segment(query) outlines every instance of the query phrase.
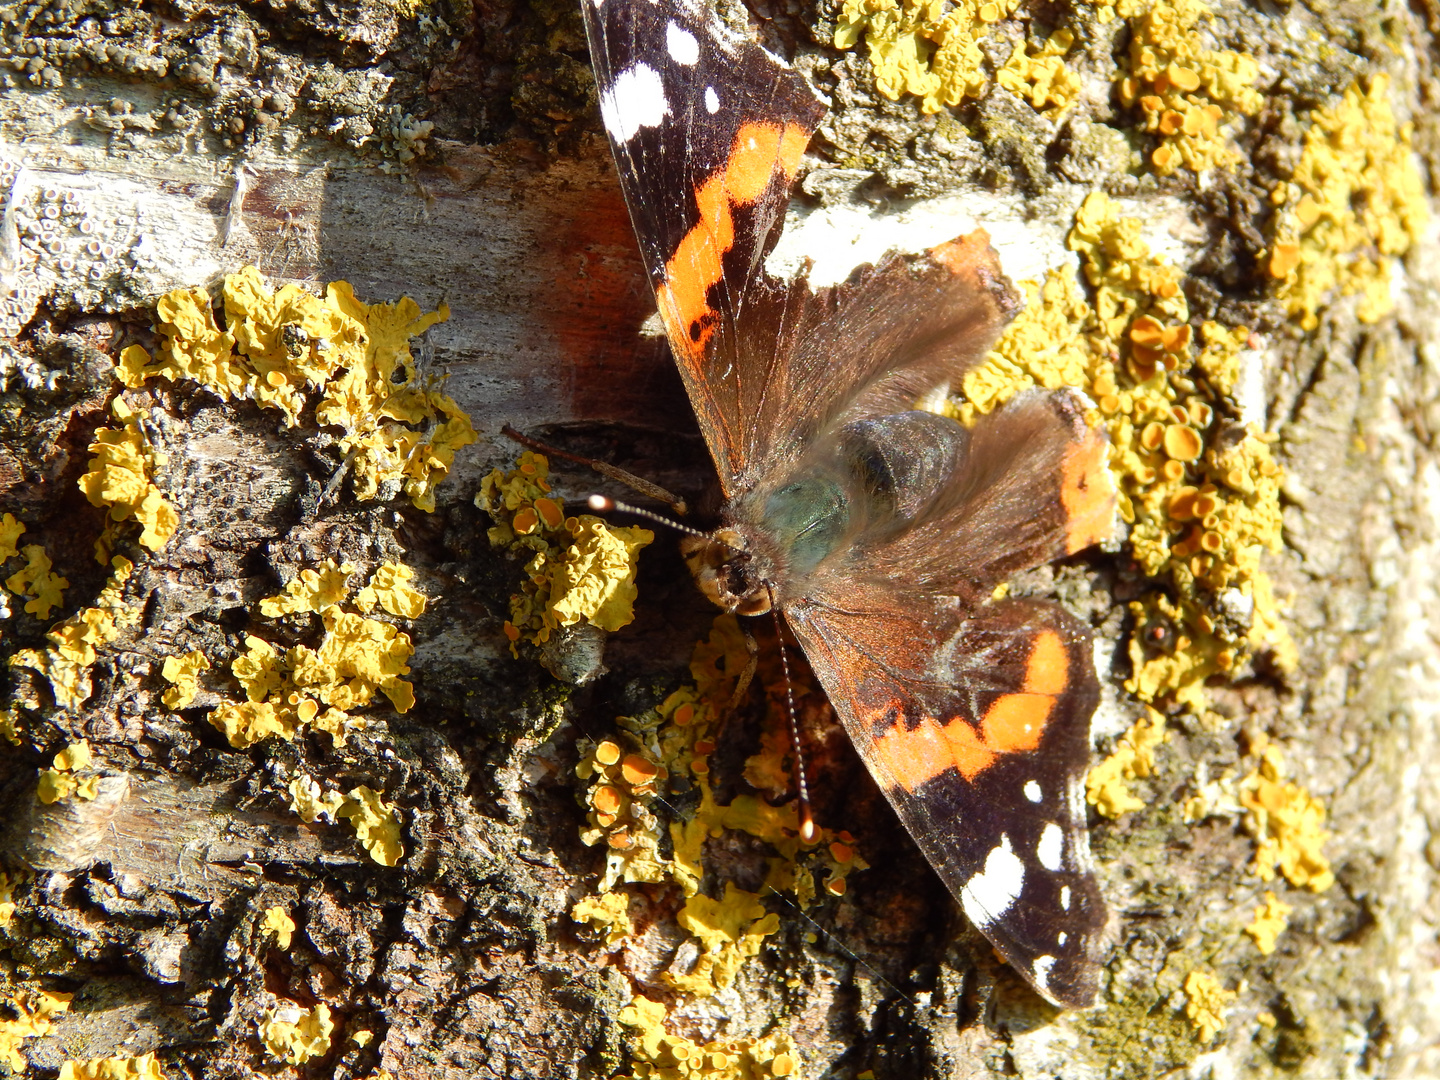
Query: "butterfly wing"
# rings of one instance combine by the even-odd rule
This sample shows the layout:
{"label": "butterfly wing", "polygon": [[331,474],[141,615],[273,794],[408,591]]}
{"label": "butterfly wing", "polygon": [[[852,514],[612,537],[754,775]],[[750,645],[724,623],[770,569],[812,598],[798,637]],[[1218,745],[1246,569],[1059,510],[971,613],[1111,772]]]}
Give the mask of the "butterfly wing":
{"label": "butterfly wing", "polygon": [[856,748],[899,816],[975,926],[1044,997],[1063,1008],[1087,1008],[1095,1003],[1107,913],[1090,861],[1083,783],[1089,752],[1089,721],[1098,698],[1088,629],[1053,603],[1004,600],[973,612],[944,601],[920,602],[900,589],[871,586],[852,590],[843,607],[823,599],[795,603],[785,613]]}

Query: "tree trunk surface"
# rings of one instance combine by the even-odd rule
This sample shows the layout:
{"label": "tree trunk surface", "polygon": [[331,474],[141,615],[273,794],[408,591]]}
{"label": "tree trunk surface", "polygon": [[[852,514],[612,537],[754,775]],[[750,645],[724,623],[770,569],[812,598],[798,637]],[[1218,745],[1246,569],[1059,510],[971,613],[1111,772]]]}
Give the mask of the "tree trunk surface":
{"label": "tree trunk surface", "polygon": [[[505,424],[634,471],[704,504],[714,474],[664,343],[644,327],[654,308],[599,124],[578,11],[538,2],[170,3],[61,0],[0,6],[0,172],[8,191],[1,241],[0,503],[69,583],[53,610],[11,587],[0,642],[13,743],[0,735],[0,891],[1,1071],[55,1077],[64,1063],[154,1054],[164,1077],[783,1076],[782,1035],[798,1075],[848,1077],[1440,1076],[1440,588],[1440,227],[1427,223],[1393,267],[1390,310],[1362,323],[1355,297],[1329,297],[1309,330],[1287,315],[1268,274],[1273,187],[1299,160],[1309,117],[1382,72],[1428,191],[1440,159],[1435,3],[1213,4],[1203,41],[1259,58],[1263,106],[1234,125],[1240,161],[1203,173],[1148,169],[1154,138],[1115,93],[1141,14],[1101,21],[1104,4],[1026,4],[983,45],[992,77],[1019,42],[1073,26],[1081,93],[1057,120],[1001,87],[934,115],[878,95],[865,50],[831,47],[838,7],[757,11],[766,32],[834,101],[795,203],[792,255],[824,250],[829,211],[849,210],[882,239],[985,225],[1017,282],[1073,259],[1064,242],[1088,193],[1108,190],[1183,275],[1192,316],[1252,327],[1247,398],[1229,405],[1270,432],[1283,480],[1284,547],[1263,557],[1299,658],[1291,671],[1264,658],[1209,685],[1203,710],[1158,697],[1169,735],[1132,787],[1144,808],[1093,821],[1092,846],[1115,923],[1099,1009],[1058,1013],[1027,989],[965,920],[821,709],[805,711],[821,825],[850,832],[865,868],[809,905],[763,884],[774,850],[738,829],[709,841],[702,891],[757,890],[778,922],[720,992],[699,998],[672,987],[695,962],[674,880],[624,886],[635,933],[610,944],[571,912],[598,891],[608,848],[584,843],[592,749],[691,679],[690,656],[714,618],[665,534],[642,554],[634,622],[608,638],[604,675],[580,687],[559,680],[504,634],[524,562],[486,539],[493,522],[473,501],[490,469],[516,466]],[[362,499],[332,432],[179,379],[122,387],[115,364],[128,344],[157,348],[156,302],[171,289],[210,289],[249,263],[274,287],[347,281],[366,304],[412,297],[424,313],[448,304],[449,318],[410,341],[422,378],[452,396],[476,427],[427,513],[391,486]],[[401,713],[378,695],[343,741],[313,730],[236,749],[206,716],[245,697],[230,669],[251,634],[283,648],[321,640],[319,615],[265,616],[260,604],[327,560],[354,563],[357,589],[385,561],[413,568],[424,614],[374,617],[409,634],[415,706]],[[121,591],[132,620],[96,647],[79,700],[66,705],[20,654],[47,649],[51,628],[99,604],[112,569],[94,556],[107,516],[81,490],[99,428],[121,429],[117,397],[136,414],[179,528],[154,551],[121,522],[112,549],[135,565]],[[1058,596],[1097,627],[1102,684],[1095,762],[1145,710],[1128,691],[1133,600],[1148,587],[1124,545],[1027,578],[1026,588]],[[1334,885],[1319,891],[1256,876],[1256,839],[1233,795],[1267,743],[1283,750],[1285,776],[1323,804]],[[396,808],[402,858],[382,866],[346,821],[302,821],[289,791],[298,776],[343,795],[365,787]],[[763,728],[753,702],[724,731],[711,761],[717,792],[735,799]],[[669,1036],[712,1047],[687,1065],[637,1044],[636,995],[666,1004]],[[325,1005],[334,1027],[319,1052],[286,1062],[265,1035]],[[1269,955],[1244,930],[1269,889],[1294,910]],[[1197,970],[1233,994],[1212,1038],[1192,1018]],[[193,699],[170,707],[166,658],[206,655]],[[597,483],[587,468],[553,460],[551,482],[572,505]],[[673,790],[651,806],[663,833],[692,802]],[[57,773],[91,782],[85,792],[39,801]],[[55,250],[23,227],[57,206]],[[73,995],[66,1010],[33,1022],[39,992]],[[53,759],[84,739],[93,757],[67,771]],[[276,908],[296,925],[287,947],[266,917]]]}

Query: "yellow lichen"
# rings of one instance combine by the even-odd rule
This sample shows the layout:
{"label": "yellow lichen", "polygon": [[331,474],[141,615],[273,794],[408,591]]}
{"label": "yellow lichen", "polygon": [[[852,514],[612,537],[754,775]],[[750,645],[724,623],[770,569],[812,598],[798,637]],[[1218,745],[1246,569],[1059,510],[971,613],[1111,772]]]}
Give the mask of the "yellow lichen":
{"label": "yellow lichen", "polygon": [[27,1075],[28,1063],[19,1050],[25,1039],[47,1036],[54,1030],[54,1017],[68,1010],[73,995],[20,990],[7,1002],[8,1009],[15,1013],[15,1019],[0,1019],[0,1061],[6,1062],[16,1075]]}
{"label": "yellow lichen", "polygon": [[349,591],[349,579],[357,570],[349,562],[337,567],[333,559],[327,559],[318,569],[308,568],[287,584],[282,594],[262,599],[259,606],[262,614],[272,618],[287,614],[306,612],[321,612],[345,600]]}
{"label": "yellow lichen", "polygon": [[343,429],[338,443],[352,471],[357,499],[375,499],[384,485],[400,486],[418,508],[433,511],[436,485],[447,475],[458,449],[476,440],[469,418],[448,396],[421,386],[408,340],[449,317],[447,307],[423,315],[413,300],[367,305],[357,300],[348,282],[333,282],[321,298],[292,283],[272,294],[254,266],[227,276],[222,287],[227,330],[217,327],[211,298],[200,290],[175,290],[156,303],[163,343],[156,363],[128,348],[122,355],[118,375],[127,386],[138,386],[151,377],[196,380],[226,399],[248,399],[283,412],[292,427],[315,396],[315,422]]}
{"label": "yellow lichen", "polygon": [[335,813],[335,817],[349,820],[363,846],[374,861],[385,866],[395,866],[405,853],[400,840],[401,818],[397,807],[382,800],[379,795],[366,785],[351,789],[345,801]]}
{"label": "yellow lichen", "polygon": [[832,41],[837,49],[848,49],[865,39],[879,93],[894,101],[904,92],[920,97],[922,111],[930,114],[983,94],[986,86],[985,57],[980,44],[988,35],[990,26],[1014,14],[1019,0],[895,0],[845,0]]}
{"label": "yellow lichen", "polygon": [[6,928],[12,920],[17,906],[14,900],[15,889],[19,882],[7,872],[0,871],[0,929]]}
{"label": "yellow lichen", "polygon": [[88,769],[92,760],[92,753],[87,740],[70,744],[54,756],[53,768],[40,771],[36,796],[40,802],[49,805],[74,795],[85,801],[93,801],[98,795],[98,776],[80,777],[74,774]]}
{"label": "yellow lichen", "polygon": [[424,613],[427,601],[425,596],[407,583],[414,578],[414,571],[407,566],[386,561],[378,567],[365,587],[356,594],[355,605],[363,614],[369,614],[377,604],[390,614],[407,619],[417,618]]}
{"label": "yellow lichen", "polygon": [[302,773],[297,775],[288,786],[290,806],[305,823],[312,824],[323,818],[334,819],[346,799],[339,791],[326,788],[312,778]]}
{"label": "yellow lichen", "polygon": [[677,916],[677,922],[702,946],[693,966],[685,975],[667,971],[664,979],[676,989],[702,998],[730,987],[745,959],[758,953],[765,937],[779,930],[779,916],[773,913],[767,913],[758,895],[736,888],[732,882],[726,882],[723,897],[717,900],[701,894],[690,896]]}
{"label": "yellow lichen", "polygon": [[289,950],[293,934],[296,928],[296,924],[283,907],[274,906],[267,909],[260,925],[262,934],[271,934],[275,936],[277,946],[282,950]]}
{"label": "yellow lichen", "polygon": [[122,427],[97,429],[89,450],[93,455],[88,470],[79,481],[79,486],[93,506],[109,509],[109,523],[97,546],[97,559],[103,563],[109,560],[115,524],[134,518],[143,526],[138,543],[152,551],[158,551],[179,528],[179,516],[151,480],[155,468],[165,462],[165,456],[155,451],[141,429],[138,418],[122,399],[116,398],[110,409]]}
{"label": "yellow lichen", "polygon": [[163,1080],[164,1075],[153,1052],[135,1057],[110,1057],[89,1059],[84,1061],[67,1060],[62,1065],[57,1080]]}
{"label": "yellow lichen", "polygon": [[1290,315],[1307,331],[1318,326],[1318,310],[1336,296],[1361,295],[1356,317],[1371,324],[1391,311],[1390,262],[1410,249],[1429,219],[1428,200],[1411,148],[1412,124],[1398,125],[1389,101],[1390,81],[1386,74],[1372,75],[1367,90],[1358,82],[1347,89],[1337,105],[1313,111],[1295,174],[1272,192],[1272,202],[1282,209],[1267,269],[1279,283],[1278,294]]}
{"label": "yellow lichen", "polygon": [[765,1080],[796,1075],[799,1059],[792,1037],[780,1028],[758,1039],[727,1039],[698,1044],[688,1038],[667,1034],[664,1024],[667,1014],[665,1005],[638,995],[619,1014],[620,1023],[634,1030],[629,1042],[633,1070],[625,1076],[630,1080],[667,1080],[686,1077],[709,1080]]}
{"label": "yellow lichen", "polygon": [[1243,53],[1208,48],[1197,25],[1211,16],[1209,8],[1199,0],[1155,0],[1140,11],[1132,11],[1129,73],[1119,81],[1119,95],[1126,106],[1140,105],[1145,130],[1160,137],[1159,145],[1151,152],[1151,163],[1161,175],[1169,175],[1182,165],[1196,172],[1215,167],[1230,168],[1240,161],[1240,153],[1224,132],[1231,115],[1255,116],[1264,100],[1254,86],[1260,73],[1256,59]]}
{"label": "yellow lichen", "polygon": [[[347,729],[362,723],[349,714],[370,705],[378,691],[401,713],[414,705],[413,685],[401,677],[409,673],[408,661],[414,651],[409,636],[391,625],[342,609],[355,568],[347,563],[338,567],[329,559],[320,568],[303,570],[288,586],[285,593],[261,601],[262,613],[271,616],[318,612],[324,633],[318,648],[295,644],[282,655],[269,643],[254,635],[246,637],[246,651],[231,662],[231,672],[246,692],[246,702],[227,702],[214,709],[208,719],[239,749],[272,736],[290,740],[305,726],[319,728],[343,743]],[[393,581],[404,567],[388,563]]]}
{"label": "yellow lichen", "polygon": [[1324,806],[1299,785],[1284,781],[1283,757],[1278,747],[1259,739],[1255,748],[1260,758],[1258,766],[1239,782],[1239,799],[1246,810],[1245,827],[1257,841],[1254,870],[1263,881],[1273,880],[1277,869],[1293,885],[1319,893],[1334,884],[1334,876],[1321,848],[1331,835],[1323,827],[1326,816]]}
{"label": "yellow lichen", "polygon": [[260,1027],[259,1034],[269,1053],[276,1061],[299,1065],[313,1058],[323,1057],[330,1052],[332,1034],[335,1028],[328,1006],[322,1002],[310,1010],[291,1003],[269,1010]]}
{"label": "yellow lichen", "polygon": [[162,693],[162,701],[168,708],[176,710],[185,708],[192,704],[198,691],[198,677],[201,672],[209,670],[211,666],[207,657],[200,650],[193,650],[182,656],[166,657],[162,667],[162,678],[173,685]]}
{"label": "yellow lichen", "polygon": [[1058,120],[1076,101],[1082,87],[1080,76],[1065,67],[1063,58],[1074,43],[1074,34],[1069,29],[1056,30],[1035,53],[1029,53],[1024,42],[1017,44],[1009,59],[996,75],[999,85],[1022,97],[1052,120]]}
{"label": "yellow lichen", "polygon": [[0,562],[15,556],[19,553],[16,543],[19,537],[25,533],[26,527],[23,523],[18,521],[10,513],[5,513],[0,519]]}
{"label": "yellow lichen", "polygon": [[604,931],[604,944],[608,947],[613,947],[634,933],[634,925],[628,913],[629,898],[626,894],[618,892],[606,892],[598,896],[584,896],[572,907],[571,918],[580,923],[589,923],[593,927]]}
{"label": "yellow lichen", "polygon": [[27,565],[6,579],[6,587],[14,594],[33,598],[24,605],[24,610],[34,615],[38,619],[49,619],[53,607],[63,606],[63,590],[70,586],[67,579],[53,573],[51,561],[41,545],[26,545],[21,553],[27,559]]}
{"label": "yellow lichen", "polygon": [[1270,583],[1259,567],[1261,553],[1281,545],[1280,468],[1271,455],[1271,437],[1251,430],[1238,439],[1217,420],[1217,398],[1232,394],[1239,379],[1239,354],[1249,340],[1248,328],[1206,323],[1194,342],[1181,271],[1152,255],[1136,219],[1121,217],[1114,202],[1098,191],[1085,199],[1069,238],[1095,299],[1089,304],[1071,270],[1051,270],[1043,283],[1025,285],[1028,303],[981,365],[965,374],[955,415],[968,425],[1030,387],[1079,386],[1096,404],[1090,419],[1107,430],[1120,514],[1130,527],[1129,542],[1138,567],[1149,576],[1167,579],[1174,596],[1159,591],[1131,605],[1136,617],[1130,652],[1135,672],[1126,687],[1147,703],[1169,698],[1201,713],[1206,678],[1235,671],[1256,652],[1267,649],[1283,671],[1293,664],[1294,647],[1280,620]]}
{"label": "yellow lichen", "polygon": [[535,552],[525,567],[526,579],[511,600],[511,618],[504,627],[514,654],[521,638],[536,644],[546,642],[557,628],[586,624],[612,632],[632,622],[639,551],[653,540],[654,533],[639,527],[615,527],[592,515],[565,517],[562,501],[550,494],[547,460],[541,455],[525,452],[512,472],[493,471],[483,482],[475,502],[497,522],[488,534],[493,545]]}
{"label": "yellow lichen", "polygon": [[1226,991],[1214,976],[1195,970],[1188,973],[1184,986],[1184,990],[1187,1000],[1185,1007],[1186,1015],[1195,1030],[1197,1039],[1203,1043],[1208,1043],[1225,1028],[1224,1012],[1237,995],[1234,991]]}
{"label": "yellow lichen", "polygon": [[123,594],[124,587],[133,570],[133,563],[117,555],[112,561],[112,573],[97,599],[95,607],[86,608],[54,627],[46,634],[52,645],[44,650],[21,650],[9,659],[10,666],[31,668],[46,676],[51,684],[57,706],[63,709],[78,709],[89,696],[91,689],[88,672],[98,657],[98,649],[117,640],[123,629],[137,625],[141,611],[124,603]]}
{"label": "yellow lichen", "polygon": [[1130,792],[1127,782],[1150,776],[1154,768],[1154,751],[1167,737],[1164,717],[1151,707],[1119,740],[1113,753],[1090,771],[1086,780],[1087,800],[1103,816],[1113,819],[1124,813],[1142,809],[1145,803]]}
{"label": "yellow lichen", "polygon": [[1254,920],[1243,929],[1251,936],[1262,955],[1271,955],[1275,950],[1278,937],[1286,927],[1293,907],[1277,899],[1273,892],[1267,890],[1264,895],[1264,903],[1256,909]]}

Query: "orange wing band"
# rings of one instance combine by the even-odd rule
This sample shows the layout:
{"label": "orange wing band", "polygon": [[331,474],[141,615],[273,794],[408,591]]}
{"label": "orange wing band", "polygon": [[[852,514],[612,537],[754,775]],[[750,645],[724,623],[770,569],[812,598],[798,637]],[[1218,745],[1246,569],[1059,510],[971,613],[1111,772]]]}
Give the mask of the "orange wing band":
{"label": "orange wing band", "polygon": [[[1036,750],[1044,730],[1069,679],[1070,657],[1059,634],[1048,630],[1035,635],[1026,664],[1026,673],[1020,692],[1000,696],[987,709],[978,729],[957,714],[942,723],[927,715],[912,729],[899,723],[875,741],[875,755],[883,771],[896,785],[911,792],[952,766],[968,781],[992,766],[1001,754]],[[872,717],[899,713],[899,702],[871,712]]]}
{"label": "orange wing band", "polygon": [[715,313],[708,300],[708,291],[723,278],[722,258],[735,244],[734,208],[757,202],[778,174],[787,184],[794,179],[800,160],[809,141],[809,131],[797,124],[748,123],[739,130],[724,168],[710,176],[695,193],[701,220],[683,237],[665,268],[665,281],[657,291],[660,310],[678,357],[698,375],[705,348],[712,334]]}

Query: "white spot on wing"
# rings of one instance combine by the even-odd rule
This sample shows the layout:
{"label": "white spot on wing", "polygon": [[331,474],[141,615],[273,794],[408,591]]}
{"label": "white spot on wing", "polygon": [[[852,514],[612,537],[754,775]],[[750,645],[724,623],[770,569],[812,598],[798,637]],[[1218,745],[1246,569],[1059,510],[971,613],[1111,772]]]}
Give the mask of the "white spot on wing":
{"label": "white spot on wing", "polygon": [[713,115],[718,112],[720,105],[719,99],[717,94],[713,87],[707,87],[704,94],[704,101],[707,112]]}
{"label": "white spot on wing", "polygon": [[1027,799],[1033,803],[1038,803],[1043,799],[1042,791],[1039,784],[1034,780],[1030,780],[1023,786],[1023,792]]}
{"label": "white spot on wing", "polygon": [[1057,936],[1057,945],[1063,947],[1068,939],[1068,934],[1062,930]]}
{"label": "white spot on wing", "polygon": [[1060,903],[1063,910],[1068,910],[1070,906],[1071,890],[1069,886],[1065,884],[1060,891]]}
{"label": "white spot on wing", "polygon": [[605,128],[615,142],[622,144],[634,137],[642,128],[657,126],[669,115],[669,106],[660,74],[652,68],[642,63],[622,72],[607,91],[600,94],[600,107]]}
{"label": "white spot on wing", "polygon": [[1006,912],[1021,894],[1024,878],[1024,864],[1014,853],[1007,835],[1002,835],[1000,844],[988,853],[983,871],[972,876],[961,891],[962,906],[967,916],[976,927],[983,930]]}
{"label": "white spot on wing", "polygon": [[1036,854],[1042,866],[1051,871],[1058,871],[1061,866],[1061,860],[1064,836],[1062,829],[1056,824],[1048,821],[1044,827],[1036,847]]}
{"label": "white spot on wing", "polygon": [[695,36],[672,21],[667,24],[666,37],[667,49],[671,59],[684,66],[694,65],[699,58],[699,46]]}
{"label": "white spot on wing", "polygon": [[1036,986],[1044,992],[1049,993],[1048,983],[1049,973],[1056,961],[1055,957],[1048,955],[1036,956],[1032,966]]}

